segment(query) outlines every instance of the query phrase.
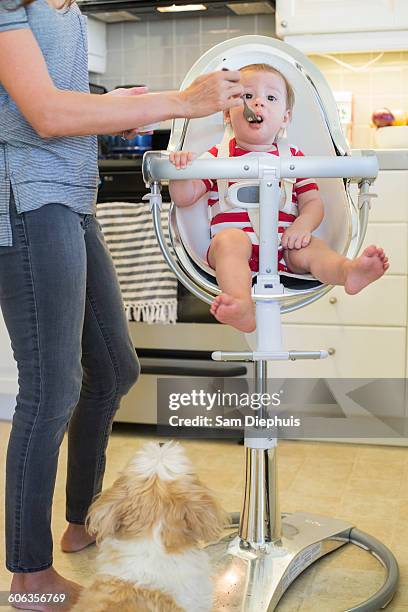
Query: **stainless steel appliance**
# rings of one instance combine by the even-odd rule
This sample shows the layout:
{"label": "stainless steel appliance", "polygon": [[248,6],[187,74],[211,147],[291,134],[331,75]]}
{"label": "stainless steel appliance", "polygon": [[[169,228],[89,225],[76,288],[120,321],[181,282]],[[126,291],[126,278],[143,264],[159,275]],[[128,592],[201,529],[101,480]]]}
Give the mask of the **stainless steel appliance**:
{"label": "stainless steel appliance", "polygon": [[[157,130],[156,134],[137,134],[133,139],[125,139],[118,135],[98,135],[98,153],[99,159],[132,159],[139,158],[145,151],[154,149],[163,148],[159,146],[162,140],[164,143],[164,148],[166,148],[169,135],[169,130]],[[103,85],[89,83],[90,93],[102,95],[109,92]],[[128,89],[136,87],[143,87],[143,84],[126,84],[116,86],[115,89],[123,88]]]}
{"label": "stainless steel appliance", "polygon": [[[133,341],[141,363],[141,376],[138,382],[122,401],[121,407],[116,416],[116,421],[151,424],[156,422],[157,412],[157,396],[156,389],[158,377],[238,377],[251,375],[253,366],[249,364],[234,364],[215,362],[211,359],[211,352],[216,348],[222,350],[246,350],[247,346],[242,333],[220,324],[210,315],[208,306],[193,296],[179,282],[178,287],[178,322],[174,325],[150,325],[143,323],[130,322],[129,326]],[[108,148],[99,162],[100,177],[101,181],[98,196],[98,203],[119,201],[139,203],[146,191],[142,175],[142,155],[134,152],[130,154],[122,154],[112,148]],[[169,136],[169,130],[159,130],[152,136],[152,147],[158,150],[166,149]],[[169,198],[168,190],[164,186],[162,194],[165,200]]]}
{"label": "stainless steel appliance", "polygon": [[[141,21],[174,18],[174,12],[160,12],[160,8],[173,4],[168,0],[77,0],[82,12],[108,23],[113,23],[121,21]],[[275,0],[248,0],[244,2],[240,0],[205,0],[205,16],[215,17],[233,15],[264,14],[271,15],[275,13]],[[187,5],[185,12],[177,12],[177,19],[197,15],[193,8],[188,10],[188,5],[192,5],[191,0],[178,0],[177,5]]]}

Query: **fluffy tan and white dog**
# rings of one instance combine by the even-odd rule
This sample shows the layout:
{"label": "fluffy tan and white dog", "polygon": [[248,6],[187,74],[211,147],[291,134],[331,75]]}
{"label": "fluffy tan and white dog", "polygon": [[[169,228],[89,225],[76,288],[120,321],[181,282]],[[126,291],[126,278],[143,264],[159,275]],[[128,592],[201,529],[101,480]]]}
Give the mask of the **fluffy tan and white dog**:
{"label": "fluffy tan and white dog", "polygon": [[219,537],[228,520],[210,491],[200,481],[180,444],[170,442],[165,444],[147,443],[132,459],[111,487],[102,493],[91,506],[87,522],[89,533],[96,535],[99,550],[97,560],[97,575],[92,585],[83,591],[72,612],[208,612],[212,609],[212,586],[209,561],[206,552],[200,548],[200,543],[211,541]]}

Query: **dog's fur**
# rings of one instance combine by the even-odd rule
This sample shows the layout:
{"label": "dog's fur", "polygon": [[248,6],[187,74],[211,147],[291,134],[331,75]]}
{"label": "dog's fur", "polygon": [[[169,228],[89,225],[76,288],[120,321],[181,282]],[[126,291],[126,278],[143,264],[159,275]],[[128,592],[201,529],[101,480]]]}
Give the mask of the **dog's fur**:
{"label": "dog's fur", "polygon": [[83,591],[72,612],[193,612],[209,612],[212,608],[212,587],[208,557],[198,544],[217,539],[226,525],[227,517],[209,490],[200,482],[182,448],[178,443],[171,442],[166,444],[148,443],[133,458],[112,486],[101,494],[91,506],[87,521],[88,531],[96,536],[99,552],[97,562],[97,577],[93,584]]}

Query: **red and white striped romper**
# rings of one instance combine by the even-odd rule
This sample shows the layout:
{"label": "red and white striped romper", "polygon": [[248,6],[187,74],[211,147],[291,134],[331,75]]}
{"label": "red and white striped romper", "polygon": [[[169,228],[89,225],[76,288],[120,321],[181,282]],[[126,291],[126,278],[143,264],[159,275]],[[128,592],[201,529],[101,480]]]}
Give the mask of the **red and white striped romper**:
{"label": "red and white striped romper", "polygon": [[[211,222],[210,226],[211,238],[217,233],[223,229],[235,227],[247,232],[252,242],[252,253],[249,263],[252,271],[257,272],[259,268],[259,239],[251,223],[246,209],[235,207],[229,211],[220,212],[218,204],[218,186],[216,180],[205,179],[204,182],[209,193],[208,202],[210,209]],[[297,178],[292,191],[292,204],[290,212],[279,211],[278,230],[280,237],[285,230],[298,217],[298,195],[314,189],[319,190],[316,182],[312,179]],[[245,155],[250,156],[257,156],[257,152],[251,152],[237,146],[235,138],[232,138],[229,143],[229,156],[232,157]],[[283,258],[283,249],[280,246],[278,256],[278,271],[290,272]],[[218,157],[218,149],[215,145],[200,158]],[[290,149],[292,156],[303,156],[302,152],[296,147],[292,145]],[[274,143],[269,153],[273,155],[279,155],[278,145]],[[229,187],[235,182],[228,182]]]}

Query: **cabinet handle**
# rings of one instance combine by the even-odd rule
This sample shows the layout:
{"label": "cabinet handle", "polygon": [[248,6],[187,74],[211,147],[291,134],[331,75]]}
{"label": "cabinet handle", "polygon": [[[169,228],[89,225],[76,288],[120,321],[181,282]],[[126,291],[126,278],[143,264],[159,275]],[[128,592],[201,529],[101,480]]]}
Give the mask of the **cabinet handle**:
{"label": "cabinet handle", "polygon": [[282,20],[280,23],[280,24],[282,28],[286,28],[288,26],[288,22],[286,20]]}
{"label": "cabinet handle", "polygon": [[335,348],[331,347],[330,346],[327,351],[330,356],[333,356],[335,354],[336,350]]}
{"label": "cabinet handle", "polygon": [[331,304],[335,304],[337,303],[337,299],[336,297],[332,297],[329,299],[329,303]]}

